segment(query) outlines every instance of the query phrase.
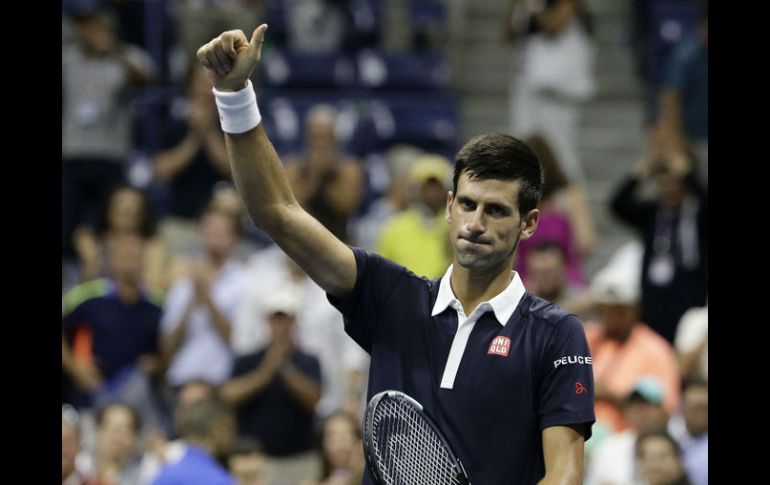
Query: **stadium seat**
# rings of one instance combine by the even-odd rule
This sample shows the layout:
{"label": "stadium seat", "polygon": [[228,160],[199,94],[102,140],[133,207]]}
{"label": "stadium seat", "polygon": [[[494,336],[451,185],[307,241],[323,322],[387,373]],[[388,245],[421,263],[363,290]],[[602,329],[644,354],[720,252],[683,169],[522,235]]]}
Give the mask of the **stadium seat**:
{"label": "stadium seat", "polygon": [[358,76],[359,86],[363,88],[393,90],[416,90],[435,91],[447,88],[450,78],[450,71],[449,64],[444,57],[436,54],[411,53],[384,53],[372,50],[363,50],[357,55]]}

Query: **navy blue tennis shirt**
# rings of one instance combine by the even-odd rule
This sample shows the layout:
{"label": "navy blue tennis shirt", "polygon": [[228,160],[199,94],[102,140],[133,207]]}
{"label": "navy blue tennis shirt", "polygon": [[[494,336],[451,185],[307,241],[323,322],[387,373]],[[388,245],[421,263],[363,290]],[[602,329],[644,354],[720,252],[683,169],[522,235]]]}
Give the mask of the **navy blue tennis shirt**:
{"label": "navy blue tennis shirt", "polygon": [[[434,280],[419,277],[405,268],[376,254],[353,247],[357,266],[356,282],[351,293],[341,301],[328,294],[329,301],[343,314],[346,332],[371,356],[368,399],[380,391],[391,389],[402,391],[416,399],[435,420],[461,460],[473,484],[485,485],[536,484],[545,474],[541,432],[545,428],[556,425],[585,424],[585,440],[590,437],[592,424],[595,420],[592,364],[583,326],[578,318],[527,292],[516,273],[507,288],[466,317],[449,284],[451,266],[443,278]],[[373,481],[368,471],[362,483],[370,485]]]}

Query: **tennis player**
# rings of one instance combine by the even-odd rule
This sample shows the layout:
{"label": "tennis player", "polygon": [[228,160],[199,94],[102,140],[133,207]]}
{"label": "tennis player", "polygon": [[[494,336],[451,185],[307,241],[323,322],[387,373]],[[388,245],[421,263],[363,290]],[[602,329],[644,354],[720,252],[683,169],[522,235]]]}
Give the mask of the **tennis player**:
{"label": "tennis player", "polygon": [[[537,227],[543,176],[539,161],[526,145],[509,135],[487,134],[472,139],[457,153],[453,189],[447,195],[446,219],[454,252],[453,263],[442,278],[429,281],[380,256],[345,245],[301,207],[292,192],[278,156],[265,133],[249,76],[259,61],[267,25],[263,24],[248,39],[242,31],[227,31],[199,49],[197,55],[210,74],[235,181],[253,220],[322,287],[344,317],[346,332],[371,355],[368,397],[387,389],[401,390],[418,400],[434,418],[464,464],[472,483],[486,485],[551,483],[582,484],[584,440],[589,439],[594,421],[592,363],[583,328],[578,318],[527,292],[516,272],[511,270],[518,241],[529,238]],[[373,483],[367,474],[363,483]]]}

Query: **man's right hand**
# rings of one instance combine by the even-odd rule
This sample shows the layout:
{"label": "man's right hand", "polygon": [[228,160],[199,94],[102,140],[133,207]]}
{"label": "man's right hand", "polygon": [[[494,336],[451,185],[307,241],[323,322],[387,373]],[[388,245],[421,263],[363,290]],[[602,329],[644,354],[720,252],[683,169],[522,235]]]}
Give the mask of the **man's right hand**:
{"label": "man's right hand", "polygon": [[197,58],[207,70],[215,88],[220,91],[237,91],[245,88],[246,82],[251,75],[261,56],[261,51],[267,24],[263,24],[254,30],[250,42],[241,30],[226,31],[197,50]]}

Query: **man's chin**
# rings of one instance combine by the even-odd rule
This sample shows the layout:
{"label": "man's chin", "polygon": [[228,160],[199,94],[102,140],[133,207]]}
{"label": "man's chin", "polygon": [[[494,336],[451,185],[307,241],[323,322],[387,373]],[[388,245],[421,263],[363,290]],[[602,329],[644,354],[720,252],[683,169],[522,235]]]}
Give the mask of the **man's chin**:
{"label": "man's chin", "polygon": [[489,262],[487,261],[487,257],[474,253],[471,254],[467,253],[458,253],[456,257],[458,264],[464,268],[469,269],[481,269],[485,268],[489,266]]}

